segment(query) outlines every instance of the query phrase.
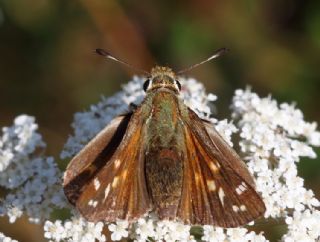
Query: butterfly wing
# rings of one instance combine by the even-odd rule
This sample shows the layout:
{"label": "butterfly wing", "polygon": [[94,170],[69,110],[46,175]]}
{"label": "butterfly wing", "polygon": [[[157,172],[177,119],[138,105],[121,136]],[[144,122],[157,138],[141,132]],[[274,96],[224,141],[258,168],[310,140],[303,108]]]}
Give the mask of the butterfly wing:
{"label": "butterfly wing", "polygon": [[150,210],[150,204],[146,188],[144,170],[144,146],[142,138],[144,134],[144,126],[143,121],[139,117],[139,109],[134,114],[113,122],[86,146],[71,162],[67,169],[64,184],[64,189],[67,196],[85,218],[93,222],[104,220],[108,222],[113,222],[120,219],[132,220],[141,216]]}
{"label": "butterfly wing", "polygon": [[235,227],[244,225],[262,215],[265,211],[265,206],[259,194],[255,191],[253,180],[242,161],[236,154],[231,147],[229,147],[217,132],[204,123],[194,112],[189,110],[190,121],[186,120],[185,133],[185,142],[186,152],[184,164],[184,177],[181,201],[177,216],[185,223],[196,224],[208,224],[223,227]]}
{"label": "butterfly wing", "polygon": [[125,115],[119,116],[114,119],[87,144],[69,163],[64,174],[64,178],[63,185],[65,194],[68,199],[70,203],[74,205],[88,182],[98,172],[100,168],[104,166],[109,159],[113,154],[123,138],[132,115],[132,113]]}

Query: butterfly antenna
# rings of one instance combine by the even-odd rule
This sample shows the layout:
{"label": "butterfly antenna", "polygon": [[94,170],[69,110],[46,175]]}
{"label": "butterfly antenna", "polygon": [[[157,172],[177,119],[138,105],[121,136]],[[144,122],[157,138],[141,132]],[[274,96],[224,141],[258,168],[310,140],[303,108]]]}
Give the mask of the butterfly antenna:
{"label": "butterfly antenna", "polygon": [[150,73],[144,70],[138,68],[126,62],[115,57],[105,50],[100,48],[96,49],[95,48],[95,53],[96,53],[107,58],[119,63],[120,63],[128,67],[137,71],[142,72],[147,75],[150,75]]}
{"label": "butterfly antenna", "polygon": [[185,69],[178,71],[177,74],[181,74],[189,71],[192,69],[201,65],[224,54],[230,50],[226,48],[221,48],[214,52],[214,54],[210,56],[210,57],[203,61],[195,64]]}

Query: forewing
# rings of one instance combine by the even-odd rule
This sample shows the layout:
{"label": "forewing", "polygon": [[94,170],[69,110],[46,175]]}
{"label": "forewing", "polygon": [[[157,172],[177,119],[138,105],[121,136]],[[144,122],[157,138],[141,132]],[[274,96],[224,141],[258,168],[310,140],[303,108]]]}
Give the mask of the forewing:
{"label": "forewing", "polygon": [[110,159],[121,142],[126,131],[132,115],[132,113],[116,117],[85,146],[69,163],[64,174],[64,179],[63,183],[64,191],[70,203],[75,204],[81,194],[88,183],[100,170],[108,161]]}
{"label": "forewing", "polygon": [[144,215],[150,210],[151,206],[146,187],[144,168],[144,141],[143,137],[145,133],[145,129],[144,120],[140,119],[139,108],[133,115],[130,121],[126,132],[120,144],[106,165],[102,167],[88,183],[83,190],[83,191],[76,203],[76,207],[80,210],[81,214],[91,221],[99,221],[104,220],[108,222],[113,222],[119,219],[123,219],[132,221]]}
{"label": "forewing", "polygon": [[181,202],[179,207],[178,216],[183,222],[193,224],[208,224],[223,227],[237,227],[245,224],[261,216],[265,211],[265,206],[260,196],[254,189],[254,183],[252,178],[240,159],[231,148],[222,139],[217,133],[213,137],[211,132],[216,132],[211,130],[208,132],[202,120],[194,113],[190,111],[190,121],[186,121],[185,132],[185,140],[186,154],[184,164],[184,178]]}

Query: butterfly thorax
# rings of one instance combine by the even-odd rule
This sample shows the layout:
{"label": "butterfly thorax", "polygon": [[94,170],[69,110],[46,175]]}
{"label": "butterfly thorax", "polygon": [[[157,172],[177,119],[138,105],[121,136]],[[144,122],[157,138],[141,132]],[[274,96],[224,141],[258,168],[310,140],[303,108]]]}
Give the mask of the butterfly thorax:
{"label": "butterfly thorax", "polygon": [[163,147],[168,147],[179,146],[179,133],[182,132],[183,125],[181,117],[187,110],[178,96],[169,89],[164,88],[153,91],[155,92],[150,95],[149,104],[151,104],[152,108],[147,119],[147,142],[149,149]]}

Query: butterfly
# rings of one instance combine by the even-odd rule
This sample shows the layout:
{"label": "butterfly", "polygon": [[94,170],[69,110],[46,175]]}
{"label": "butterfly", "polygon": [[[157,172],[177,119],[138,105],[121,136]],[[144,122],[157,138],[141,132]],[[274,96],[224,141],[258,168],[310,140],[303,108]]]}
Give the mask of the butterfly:
{"label": "butterfly", "polygon": [[[153,211],[162,220],[172,220],[191,225],[211,225],[228,228],[242,226],[263,215],[266,209],[264,202],[255,189],[255,183],[245,164],[237,154],[224,140],[219,134],[212,123],[202,119],[192,110],[186,106],[179,96],[181,85],[177,74],[167,67],[156,66],[152,69],[143,86],[146,96],[140,105],[133,111],[115,118],[99,133],[71,160],[64,174],[63,186],[65,194],[70,203],[74,205],[87,220],[95,222],[101,221],[114,222],[119,219],[133,222]],[[96,49],[97,53],[111,59],[127,64],[117,59],[102,49]],[[207,61],[221,55],[220,49],[216,54],[207,59]]]}

